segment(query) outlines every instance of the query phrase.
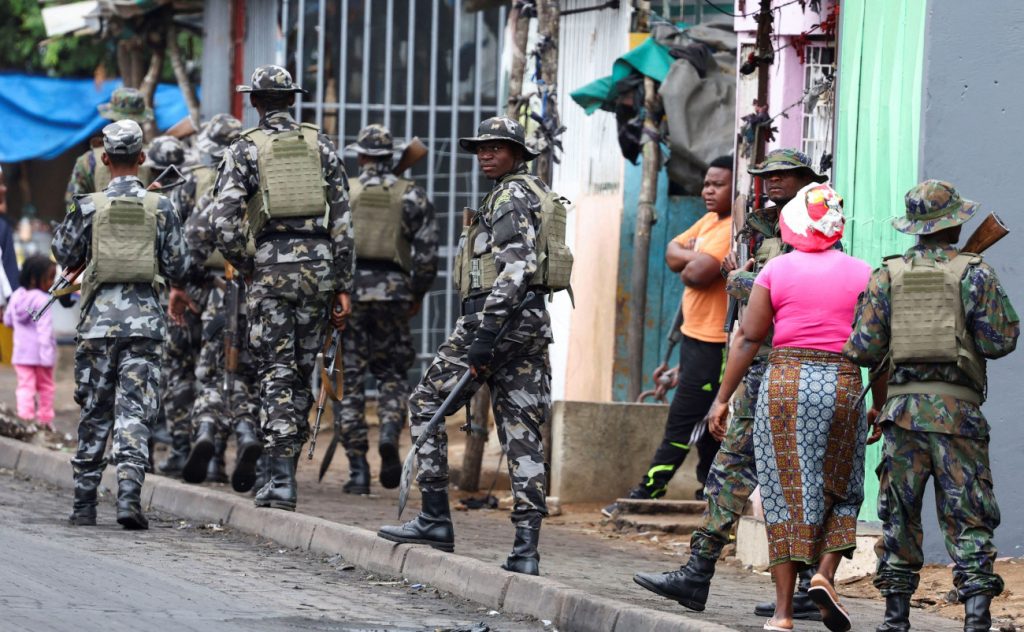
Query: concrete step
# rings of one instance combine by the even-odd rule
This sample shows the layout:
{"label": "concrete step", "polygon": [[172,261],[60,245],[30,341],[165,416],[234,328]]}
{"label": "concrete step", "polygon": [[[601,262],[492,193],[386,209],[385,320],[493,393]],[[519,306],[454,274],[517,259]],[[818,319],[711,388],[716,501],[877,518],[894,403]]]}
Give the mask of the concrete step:
{"label": "concrete step", "polygon": [[639,514],[691,514],[702,515],[706,509],[707,505],[706,501],[686,500],[652,500],[642,499],[620,498],[616,502],[623,512]]}
{"label": "concrete step", "polygon": [[611,520],[616,529],[624,531],[655,531],[668,534],[683,535],[688,535],[700,527],[704,521],[702,515],[689,513],[665,513],[651,514],[620,512]]}

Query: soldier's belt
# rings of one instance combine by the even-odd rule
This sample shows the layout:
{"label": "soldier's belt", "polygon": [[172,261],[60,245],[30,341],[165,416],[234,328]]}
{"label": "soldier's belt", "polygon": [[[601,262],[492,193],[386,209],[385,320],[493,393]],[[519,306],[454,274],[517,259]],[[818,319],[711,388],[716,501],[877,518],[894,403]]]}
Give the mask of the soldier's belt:
{"label": "soldier's belt", "polygon": [[378,272],[398,272],[403,274],[407,274],[399,264],[393,261],[383,260],[357,258],[356,265],[357,270],[373,271]]}
{"label": "soldier's belt", "polygon": [[255,242],[258,246],[270,240],[281,239],[306,239],[329,240],[331,235],[326,231],[313,231],[309,232],[293,230],[267,230],[255,238]]}
{"label": "soldier's belt", "polygon": [[888,384],[887,394],[888,398],[901,395],[916,395],[921,394],[950,396],[977,405],[981,405],[982,401],[981,395],[971,387],[939,381],[924,381],[920,382],[911,382],[903,384]]}
{"label": "soldier's belt", "polygon": [[[462,315],[465,316],[477,313],[483,310],[487,299],[490,294],[489,293],[480,294],[464,299],[462,303]],[[536,292],[534,297],[524,304],[523,309],[544,309],[544,299],[546,290],[542,288],[530,288]]]}

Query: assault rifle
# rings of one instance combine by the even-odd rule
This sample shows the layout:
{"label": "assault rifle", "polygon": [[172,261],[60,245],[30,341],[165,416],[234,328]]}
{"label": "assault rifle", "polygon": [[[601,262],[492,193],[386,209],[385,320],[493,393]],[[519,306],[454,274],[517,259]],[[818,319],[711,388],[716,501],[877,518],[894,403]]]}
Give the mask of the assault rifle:
{"label": "assault rifle", "polygon": [[329,397],[334,401],[340,401],[343,393],[343,384],[338,378],[342,368],[339,361],[342,355],[341,332],[328,323],[329,330],[326,334],[321,354],[323,359],[323,365],[321,369],[321,382],[317,402],[317,412],[309,446],[307,454],[308,459],[312,460],[327,398]]}
{"label": "assault rifle", "polygon": [[164,192],[179,186],[186,182],[186,178],[175,165],[170,165],[159,174],[146,188],[151,191]]}
{"label": "assault rifle", "polygon": [[37,311],[32,311],[30,314],[33,322],[37,322],[53,304],[56,301],[78,290],[81,286],[75,283],[83,271],[85,267],[84,265],[77,268],[69,270],[65,270],[57,276],[51,287],[48,291],[49,297],[48,301]]}
{"label": "assault rifle", "polygon": [[[964,253],[981,254],[1008,234],[1009,230],[999,217],[993,212],[988,215],[975,230],[968,239],[961,251]],[[888,356],[878,365],[870,370],[868,382],[861,392],[856,403],[855,408],[860,406],[875,383],[881,376],[887,373]]]}
{"label": "assault rifle", "polygon": [[403,150],[399,161],[392,170],[395,175],[399,175],[420,161],[427,155],[428,151],[427,147],[422,143],[418,137],[413,137],[406,145]]}
{"label": "assault rifle", "polygon": [[238,369],[239,355],[242,347],[241,312],[244,301],[245,286],[232,265],[225,263],[225,288],[224,307],[226,317],[224,331],[224,401],[227,408],[231,410],[231,397],[234,391],[234,382]]}

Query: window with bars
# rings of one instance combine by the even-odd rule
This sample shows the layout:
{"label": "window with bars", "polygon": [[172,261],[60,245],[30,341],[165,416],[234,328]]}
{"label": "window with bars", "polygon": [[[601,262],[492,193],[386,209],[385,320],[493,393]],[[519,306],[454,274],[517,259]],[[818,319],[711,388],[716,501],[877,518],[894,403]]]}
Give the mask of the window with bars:
{"label": "window with bars", "polygon": [[[462,223],[462,208],[475,206],[492,185],[478,171],[475,156],[458,150],[457,137],[473,135],[479,122],[504,110],[498,73],[507,8],[467,13],[460,2],[441,0],[280,0],[282,29],[285,34],[287,67],[310,94],[296,101],[299,119],[319,125],[342,148],[353,142],[362,126],[379,122],[389,127],[397,141],[417,135],[429,149],[428,156],[404,175],[424,187],[434,205],[440,238],[439,275],[412,327],[420,367],[430,360],[459,315],[459,302],[450,277]],[[353,155],[344,155],[349,176],[359,173]]]}
{"label": "window with bars", "polygon": [[835,72],[835,49],[833,44],[808,45],[805,50],[804,79],[804,95],[819,91],[822,87],[829,86],[817,98],[805,102],[802,113],[801,149],[808,156],[816,169],[821,165],[822,156],[827,153],[832,153],[834,124],[834,84],[832,80]]}

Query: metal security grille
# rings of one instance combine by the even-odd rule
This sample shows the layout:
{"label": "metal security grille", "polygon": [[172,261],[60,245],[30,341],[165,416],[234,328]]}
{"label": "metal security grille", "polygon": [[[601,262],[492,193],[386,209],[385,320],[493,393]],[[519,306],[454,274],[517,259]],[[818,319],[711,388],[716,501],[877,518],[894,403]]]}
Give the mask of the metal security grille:
{"label": "metal security grille", "polygon": [[[801,149],[808,156],[815,167],[819,167],[823,153],[832,153],[834,112],[834,90],[827,90],[813,104],[807,103],[802,109]],[[819,84],[826,81],[826,71],[834,75],[835,69],[835,49],[832,44],[808,46],[805,50],[804,81],[805,94],[811,92]]]}
{"label": "metal security grille", "polygon": [[[505,7],[467,14],[459,0],[279,0],[287,68],[311,94],[297,101],[298,117],[318,125],[342,147],[354,141],[361,127],[379,121],[390,128],[396,140],[418,135],[430,150],[429,156],[405,174],[425,188],[434,205],[440,238],[439,274],[412,328],[420,363],[428,362],[458,316],[458,300],[452,284],[451,271],[461,229],[463,207],[474,207],[491,184],[479,174],[474,156],[458,151],[457,137],[473,134],[479,121],[503,110],[503,81],[499,69],[506,17]],[[346,156],[346,167],[351,177],[358,172],[353,156]]]}

